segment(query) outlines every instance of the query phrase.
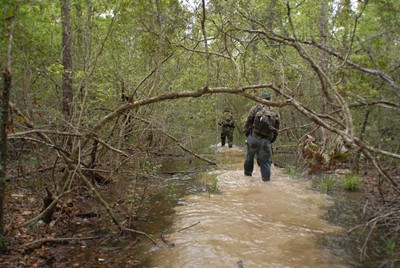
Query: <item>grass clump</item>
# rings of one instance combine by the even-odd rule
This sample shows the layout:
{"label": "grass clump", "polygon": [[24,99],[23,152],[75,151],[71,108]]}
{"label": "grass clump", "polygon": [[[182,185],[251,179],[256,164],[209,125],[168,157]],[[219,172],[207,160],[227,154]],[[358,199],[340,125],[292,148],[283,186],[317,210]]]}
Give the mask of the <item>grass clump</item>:
{"label": "grass clump", "polygon": [[290,176],[291,177],[300,177],[301,173],[301,171],[297,167],[290,165],[286,165],[284,168],[284,173]]}
{"label": "grass clump", "polygon": [[204,190],[202,191],[205,191],[209,193],[209,194],[214,193],[218,193],[219,189],[218,188],[218,181],[217,174],[213,173],[208,173],[206,174],[201,174],[201,176],[197,181],[198,186]]}
{"label": "grass clump", "polygon": [[214,193],[218,192],[218,180],[217,175],[213,174],[214,175],[210,176],[208,185],[208,189],[209,193]]}
{"label": "grass clump", "polygon": [[318,184],[318,188],[321,192],[328,193],[332,192],[333,189],[336,183],[336,180],[330,175],[324,175],[321,180],[322,181]]}
{"label": "grass clump", "polygon": [[348,174],[350,175],[346,175],[343,181],[343,188],[344,190],[353,192],[357,190],[360,186],[360,179],[358,175],[356,174]]}

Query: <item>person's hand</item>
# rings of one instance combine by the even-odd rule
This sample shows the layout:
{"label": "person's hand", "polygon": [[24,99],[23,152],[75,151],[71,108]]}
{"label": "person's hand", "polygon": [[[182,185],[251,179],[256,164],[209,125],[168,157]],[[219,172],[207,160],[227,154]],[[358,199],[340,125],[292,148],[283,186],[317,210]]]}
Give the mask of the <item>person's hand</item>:
{"label": "person's hand", "polygon": [[271,140],[271,143],[275,142],[275,141],[277,137],[277,135],[274,135]]}

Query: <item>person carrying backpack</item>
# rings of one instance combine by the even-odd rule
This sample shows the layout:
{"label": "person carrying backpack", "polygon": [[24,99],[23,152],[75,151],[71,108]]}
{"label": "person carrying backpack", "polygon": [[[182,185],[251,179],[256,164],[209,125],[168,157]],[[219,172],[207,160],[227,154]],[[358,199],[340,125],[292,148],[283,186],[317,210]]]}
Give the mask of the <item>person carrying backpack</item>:
{"label": "person carrying backpack", "polygon": [[235,127],[235,123],[233,115],[229,108],[225,108],[223,114],[218,123],[221,128],[221,147],[225,146],[226,137],[227,139],[229,148],[232,148],[233,144],[233,134]]}
{"label": "person carrying backpack", "polygon": [[[261,104],[257,104],[251,108],[244,129],[246,137],[247,152],[244,164],[244,175],[248,176],[252,176],[254,165],[254,158],[256,154],[259,163],[262,177],[262,180],[266,182],[270,180],[271,172],[271,168],[272,143],[277,139],[280,122],[280,116],[278,112],[269,106]],[[267,92],[262,93],[262,99],[271,100],[271,95]]]}

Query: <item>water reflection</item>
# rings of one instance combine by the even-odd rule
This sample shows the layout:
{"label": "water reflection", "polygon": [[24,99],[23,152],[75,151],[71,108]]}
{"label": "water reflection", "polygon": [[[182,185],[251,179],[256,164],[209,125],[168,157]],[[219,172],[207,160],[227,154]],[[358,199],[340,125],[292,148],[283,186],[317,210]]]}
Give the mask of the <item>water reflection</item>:
{"label": "water reflection", "polygon": [[321,216],[324,212],[321,208],[331,201],[326,196],[311,191],[306,181],[294,181],[282,173],[280,169],[272,167],[272,180],[267,183],[262,182],[260,172],[256,167],[254,177],[243,177],[242,160],[243,151],[237,150],[225,150],[221,151],[231,160],[224,170],[213,171],[217,177],[220,193],[216,194],[205,193],[187,196],[182,200],[185,205],[175,207],[176,213],[172,227],[165,236],[166,240],[176,245],[172,248],[162,244],[154,247],[149,251],[151,262],[151,267],[241,267],[308,267],[347,267],[349,256],[333,256],[325,249],[318,246],[316,242],[316,236],[334,236],[340,229],[327,223]]}

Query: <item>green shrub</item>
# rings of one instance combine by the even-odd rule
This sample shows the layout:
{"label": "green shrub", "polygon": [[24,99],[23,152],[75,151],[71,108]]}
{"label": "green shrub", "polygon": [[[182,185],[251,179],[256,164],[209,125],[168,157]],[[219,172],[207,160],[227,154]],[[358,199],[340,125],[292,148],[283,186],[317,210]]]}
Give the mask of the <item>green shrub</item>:
{"label": "green shrub", "polygon": [[349,174],[351,175],[346,175],[346,176],[343,181],[343,189],[347,191],[355,191],[359,188],[360,184],[360,180],[358,175],[356,174]]}
{"label": "green shrub", "polygon": [[218,179],[216,175],[214,174],[209,178],[208,189],[209,193],[214,193],[218,192]]}

